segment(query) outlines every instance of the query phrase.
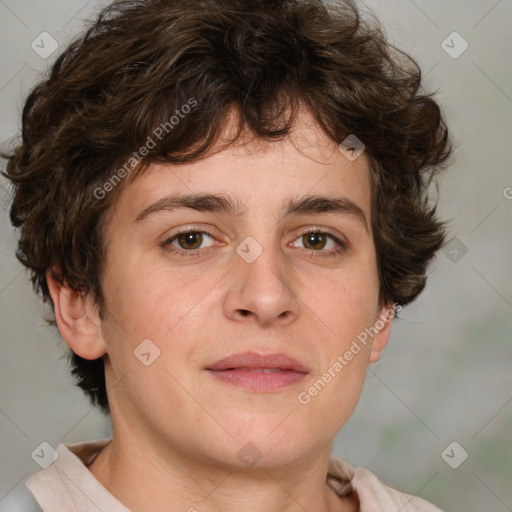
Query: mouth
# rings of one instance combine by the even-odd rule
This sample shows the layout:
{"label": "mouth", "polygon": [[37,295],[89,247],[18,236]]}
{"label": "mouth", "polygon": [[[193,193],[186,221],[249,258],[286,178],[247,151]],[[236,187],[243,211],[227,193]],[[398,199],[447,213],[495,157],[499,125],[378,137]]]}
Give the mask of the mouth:
{"label": "mouth", "polygon": [[272,392],[292,385],[305,379],[309,372],[309,367],[288,355],[280,353],[265,355],[254,352],[246,352],[231,355],[212,364],[205,368],[212,376],[227,383],[247,390],[265,392]]}
{"label": "mouth", "polygon": [[279,353],[263,355],[252,351],[241,353],[233,354],[218,361],[208,366],[207,370],[217,371],[234,370],[269,372],[276,371],[284,371],[288,370],[304,374],[309,373],[308,367],[296,359],[283,353]]}
{"label": "mouth", "polygon": [[271,373],[278,372],[288,371],[290,370],[279,368],[229,368],[225,370],[219,370],[222,371],[234,371],[253,372]]}

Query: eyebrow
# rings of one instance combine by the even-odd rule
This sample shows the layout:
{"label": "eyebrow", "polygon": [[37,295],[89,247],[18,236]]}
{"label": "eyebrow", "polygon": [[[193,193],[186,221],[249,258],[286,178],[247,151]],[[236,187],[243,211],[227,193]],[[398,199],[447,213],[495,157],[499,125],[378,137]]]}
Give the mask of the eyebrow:
{"label": "eyebrow", "polygon": [[[143,221],[156,212],[167,211],[173,211],[179,209],[191,209],[204,212],[215,212],[228,214],[232,216],[241,216],[245,211],[244,204],[229,196],[222,194],[191,194],[179,194],[166,196],[149,205],[138,214],[134,222],[139,222]],[[286,201],[280,213],[281,218],[295,214],[333,213],[352,216],[360,221],[369,234],[368,221],[364,212],[357,204],[345,197],[335,198],[322,196],[310,195]]]}

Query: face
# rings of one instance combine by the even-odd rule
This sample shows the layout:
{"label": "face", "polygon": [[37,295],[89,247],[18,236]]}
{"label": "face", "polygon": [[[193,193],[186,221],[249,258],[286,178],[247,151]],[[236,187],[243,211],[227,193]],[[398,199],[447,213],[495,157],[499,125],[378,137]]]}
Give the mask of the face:
{"label": "face", "polygon": [[[161,450],[179,451],[191,459],[216,464],[240,466],[239,449],[261,453],[260,467],[273,467],[329,450],[335,435],[350,416],[359,397],[367,366],[388,337],[386,327],[369,343],[358,342],[358,336],[376,323],[383,312],[378,305],[379,282],[370,219],[370,176],[365,154],[352,161],[305,115],[290,140],[233,147],[195,163],[177,166],[154,165],[126,186],[105,222],[108,247],[103,280],[106,314],[100,325],[99,338],[105,347],[107,380],[114,429],[138,439],[142,435]],[[227,356],[248,352],[264,355],[284,354],[303,364],[303,372],[272,372],[217,373],[207,369]],[[168,198],[191,194],[221,197],[195,203],[195,208],[175,206]],[[307,195],[322,199],[330,208],[314,208],[314,201],[304,202]],[[255,448],[243,447],[250,442]]]}

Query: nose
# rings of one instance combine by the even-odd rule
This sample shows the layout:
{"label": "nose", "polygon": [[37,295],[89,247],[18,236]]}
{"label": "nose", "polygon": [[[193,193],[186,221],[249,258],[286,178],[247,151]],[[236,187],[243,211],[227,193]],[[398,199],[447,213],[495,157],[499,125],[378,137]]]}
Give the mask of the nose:
{"label": "nose", "polygon": [[254,322],[263,327],[278,326],[285,326],[291,324],[297,319],[299,312],[299,300],[290,285],[293,281],[293,270],[285,255],[277,248],[264,247],[261,253],[252,263],[235,254],[234,270],[230,273],[232,280],[224,301],[224,308],[226,316],[232,320],[239,322]]}

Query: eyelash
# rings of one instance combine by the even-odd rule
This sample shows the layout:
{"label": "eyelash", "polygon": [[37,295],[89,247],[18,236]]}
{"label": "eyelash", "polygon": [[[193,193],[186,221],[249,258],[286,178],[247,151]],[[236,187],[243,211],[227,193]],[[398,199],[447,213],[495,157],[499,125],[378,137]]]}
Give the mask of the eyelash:
{"label": "eyelash", "polygon": [[[339,246],[335,249],[327,251],[323,250],[303,249],[308,252],[308,257],[315,258],[327,258],[334,257],[345,252],[347,248],[347,244],[330,233],[319,228],[308,228],[301,232],[295,240],[299,239],[306,235],[316,233],[325,234]],[[177,239],[180,235],[194,233],[201,233],[206,234],[212,238],[215,238],[213,234],[207,230],[192,227],[177,233],[163,242],[161,245],[162,248],[172,247],[171,252],[175,255],[181,257],[198,257],[208,253],[211,248],[190,250],[179,249],[171,245],[172,242]]]}

